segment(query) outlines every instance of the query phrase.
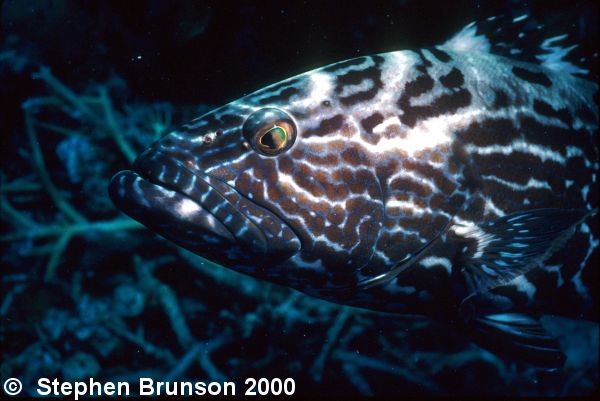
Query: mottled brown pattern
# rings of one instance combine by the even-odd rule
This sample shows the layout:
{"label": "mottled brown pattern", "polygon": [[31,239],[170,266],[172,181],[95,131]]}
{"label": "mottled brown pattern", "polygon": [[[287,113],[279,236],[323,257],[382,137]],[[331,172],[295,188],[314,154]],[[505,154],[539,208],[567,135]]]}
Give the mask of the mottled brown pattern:
{"label": "mottled brown pattern", "polygon": [[[478,170],[479,175],[492,175],[504,180],[520,184],[526,184],[531,177],[541,181],[552,176],[563,176],[563,167],[557,162],[551,160],[547,160],[543,162],[537,157],[531,154],[517,151],[513,151],[510,155],[498,154],[483,155],[475,154],[472,155],[474,165]],[[525,175],[522,167],[524,162],[530,162]],[[504,166],[501,169],[497,166]]]}
{"label": "mottled brown pattern", "polygon": [[523,135],[528,142],[550,148],[554,151],[565,154],[565,139],[569,137],[569,145],[577,145],[582,139],[586,139],[587,134],[577,135],[575,130],[567,129],[554,126],[544,125],[541,124],[533,118],[520,114],[518,117]]}
{"label": "mottled brown pattern", "polygon": [[443,86],[451,89],[459,87],[464,84],[464,77],[462,73],[458,69],[454,67],[449,73],[440,77],[439,79]]}
{"label": "mottled brown pattern", "polygon": [[438,60],[444,63],[446,63],[452,60],[452,57],[446,52],[442,50],[437,47],[429,47],[431,48],[427,48]]}
{"label": "mottled brown pattern", "polygon": [[509,105],[509,99],[507,94],[504,90],[498,89],[493,89],[494,93],[494,101],[492,106],[492,110],[496,110],[508,107]]}
{"label": "mottled brown pattern", "polygon": [[566,107],[561,109],[557,110],[552,106],[548,103],[542,100],[536,99],[533,105],[534,110],[541,115],[556,118],[568,125],[571,125],[573,122],[573,118],[570,113]]}
{"label": "mottled brown pattern", "polygon": [[406,119],[402,118],[401,120],[411,127],[415,125],[416,121],[440,115],[454,112],[461,108],[469,106],[471,102],[472,96],[468,89],[461,89],[451,94],[445,94],[434,100],[430,106],[421,106],[411,107],[410,110],[406,110]]}
{"label": "mottled brown pattern", "polygon": [[368,134],[373,134],[373,128],[384,121],[384,118],[382,114],[378,112],[375,112],[370,116],[361,120],[361,125]]}
{"label": "mottled brown pattern", "polygon": [[[394,191],[403,191],[409,193],[413,193],[419,196],[423,196],[423,197],[431,195],[432,192],[430,187],[420,184],[409,178],[397,177],[392,180],[389,185],[390,189]],[[399,193],[396,198],[401,195]]]}
{"label": "mottled brown pattern", "polygon": [[335,205],[332,210],[332,211],[333,212],[328,215],[328,219],[332,224],[336,225],[340,225],[343,221],[345,218],[345,212],[344,208],[339,205]]}
{"label": "mottled brown pattern", "polygon": [[280,92],[279,94],[271,96],[261,99],[259,103],[263,105],[280,104],[286,103],[290,101],[293,97],[302,93],[302,91],[296,87],[288,87]]}
{"label": "mottled brown pattern", "polygon": [[377,163],[375,169],[377,177],[380,181],[384,181],[387,177],[391,177],[395,173],[399,167],[399,162],[395,158],[391,158],[381,162]]}
{"label": "mottled brown pattern", "polygon": [[311,164],[326,167],[336,166],[339,165],[339,160],[337,155],[333,153],[328,153],[324,155],[321,155],[313,153],[309,153],[305,159]]}
{"label": "mottled brown pattern", "polygon": [[443,171],[428,164],[412,159],[407,159],[402,162],[402,168],[409,170],[415,170],[421,175],[428,178],[433,180],[437,188],[441,191],[449,194],[453,192],[456,188],[456,184],[450,180],[444,175]]}
{"label": "mottled brown pattern", "polygon": [[334,184],[330,186],[328,191],[327,192],[329,198],[335,201],[341,201],[347,198],[350,192],[348,187],[346,183],[344,182],[339,183],[341,184],[336,185]]}
{"label": "mottled brown pattern", "polygon": [[462,144],[472,144],[478,146],[484,146],[492,144],[505,145],[510,143],[521,136],[521,131],[515,128],[513,120],[505,118],[500,118],[496,119],[486,119],[480,123],[476,121],[470,124],[466,129],[458,131],[456,134]]}
{"label": "mottled brown pattern", "polygon": [[323,136],[331,134],[341,129],[345,121],[345,115],[339,114],[332,117],[322,120],[317,128],[305,130],[302,134],[303,137],[306,138],[313,136]]}
{"label": "mottled brown pattern", "polygon": [[350,147],[343,150],[341,154],[341,159],[349,165],[354,166],[354,167],[364,165],[368,165],[368,162],[362,150],[358,149],[354,147]]}
{"label": "mottled brown pattern", "polygon": [[552,82],[546,73],[540,70],[534,71],[529,70],[521,67],[514,66],[512,69],[513,74],[519,78],[528,82],[535,84],[541,85],[545,87],[549,87],[552,86]]}
{"label": "mottled brown pattern", "polygon": [[337,93],[341,93],[345,86],[358,84],[367,79],[371,79],[374,83],[374,87],[381,89],[383,85],[381,81],[381,70],[380,66],[384,60],[383,57],[375,55],[369,58],[374,62],[374,65],[360,70],[350,70],[343,74],[337,76],[335,92]]}

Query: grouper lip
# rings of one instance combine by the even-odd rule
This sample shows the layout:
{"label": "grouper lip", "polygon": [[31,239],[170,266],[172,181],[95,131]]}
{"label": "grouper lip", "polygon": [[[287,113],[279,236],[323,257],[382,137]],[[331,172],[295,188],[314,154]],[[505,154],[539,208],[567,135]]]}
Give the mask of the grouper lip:
{"label": "grouper lip", "polygon": [[[109,188],[110,197],[117,207],[133,218],[152,229],[177,242],[182,239],[182,234],[176,235],[178,231],[200,232],[204,233],[206,242],[236,241],[233,236],[222,223],[190,197],[161,185],[156,184],[133,171],[126,170],[118,173],[112,178]],[[192,245],[199,239],[198,234],[193,242],[191,237],[185,241]],[[211,241],[210,236],[215,236]]]}
{"label": "grouper lip", "polygon": [[[132,217],[162,235],[182,245],[195,251],[207,244],[240,242],[256,251],[263,253],[267,251],[268,245],[267,240],[261,229],[224,197],[220,190],[208,182],[210,177],[193,172],[175,158],[150,148],[135,160],[133,171],[123,171],[114,176],[109,187],[110,196],[118,207]],[[219,182],[233,190],[229,185]]]}

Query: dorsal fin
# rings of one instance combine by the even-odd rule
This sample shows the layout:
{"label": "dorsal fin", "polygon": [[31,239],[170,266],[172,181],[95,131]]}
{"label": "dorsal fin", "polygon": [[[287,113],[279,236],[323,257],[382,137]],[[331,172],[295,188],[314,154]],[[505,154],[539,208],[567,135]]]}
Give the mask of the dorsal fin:
{"label": "dorsal fin", "polygon": [[493,16],[478,22],[473,22],[469,24],[442,45],[454,51],[484,51],[511,58],[541,65],[549,69],[595,80],[597,74],[598,51],[592,51],[588,55],[585,48],[577,43],[578,37],[570,32],[580,27],[578,23],[564,23],[557,27],[557,21],[550,24],[545,24],[537,20],[526,13],[515,13]]}

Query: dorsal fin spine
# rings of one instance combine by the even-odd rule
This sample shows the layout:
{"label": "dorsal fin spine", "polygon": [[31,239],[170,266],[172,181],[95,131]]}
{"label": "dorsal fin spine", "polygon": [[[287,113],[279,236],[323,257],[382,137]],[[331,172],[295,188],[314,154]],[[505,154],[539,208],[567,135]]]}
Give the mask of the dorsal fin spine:
{"label": "dorsal fin spine", "polygon": [[537,22],[525,12],[514,17],[506,14],[494,16],[478,22],[471,22],[442,45],[448,49],[461,52],[482,51],[536,64],[557,72],[593,78],[595,71],[593,57],[587,57],[584,50],[576,43],[572,42],[573,38],[567,33],[563,33],[549,37],[545,37],[542,30],[551,28]]}

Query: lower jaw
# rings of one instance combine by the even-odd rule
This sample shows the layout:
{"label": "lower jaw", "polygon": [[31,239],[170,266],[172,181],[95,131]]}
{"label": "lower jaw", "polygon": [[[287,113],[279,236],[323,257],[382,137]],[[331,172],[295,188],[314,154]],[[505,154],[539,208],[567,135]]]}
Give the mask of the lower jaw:
{"label": "lower jaw", "polygon": [[125,213],[159,234],[196,253],[203,254],[199,251],[217,247],[233,246],[236,242],[234,237],[222,223],[199,204],[192,199],[178,192],[164,188],[149,181],[132,171],[123,171],[114,176],[109,187],[109,193],[114,203]]}

